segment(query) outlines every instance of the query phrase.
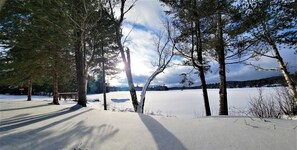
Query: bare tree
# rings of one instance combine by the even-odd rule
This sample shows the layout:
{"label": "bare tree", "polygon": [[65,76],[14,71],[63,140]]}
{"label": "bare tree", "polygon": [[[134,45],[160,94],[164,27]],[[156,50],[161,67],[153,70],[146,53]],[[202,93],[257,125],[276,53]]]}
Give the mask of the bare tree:
{"label": "bare tree", "polygon": [[[159,34],[157,38],[158,38],[155,42],[156,49],[155,51],[158,57],[156,64],[156,69],[150,76],[147,80],[143,88],[140,96],[140,100],[137,111],[140,113],[143,113],[145,101],[145,98],[146,92],[150,84],[155,78],[158,75],[164,71],[169,65],[168,65],[172,59],[174,55],[175,46],[175,42],[172,40],[170,30],[170,25],[168,21],[167,22],[166,26],[167,30],[167,33],[163,32],[160,34]],[[163,43],[164,38],[165,38],[165,42]]]}

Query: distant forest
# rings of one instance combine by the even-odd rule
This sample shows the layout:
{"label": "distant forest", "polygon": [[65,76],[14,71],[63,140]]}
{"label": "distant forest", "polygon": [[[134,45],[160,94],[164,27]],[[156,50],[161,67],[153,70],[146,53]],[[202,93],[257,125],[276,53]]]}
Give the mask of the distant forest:
{"label": "distant forest", "polygon": [[[273,76],[275,77],[264,78],[255,80],[237,81],[227,81],[227,87],[229,88],[233,88],[264,87],[268,87],[287,86],[286,82],[283,76]],[[201,86],[189,86],[191,87],[182,86],[168,87],[164,85],[159,85],[155,86],[152,86],[147,90],[152,91],[157,91],[176,90],[197,89],[201,89]],[[1,86],[0,89],[0,94],[22,94],[26,95],[27,93],[27,89],[26,86],[23,92],[19,91],[19,87],[13,86]],[[52,95],[52,91],[49,89],[45,89],[44,91],[44,87],[36,85],[33,90],[33,95]],[[97,87],[94,82],[93,84],[88,84],[88,94],[102,93],[102,88],[99,83]],[[122,87],[110,86],[108,87],[107,88],[107,92],[118,91],[129,91],[128,87]],[[207,89],[212,89],[219,88],[219,83],[215,83],[211,84],[207,84]],[[295,74],[291,74],[291,78],[296,82],[297,82],[297,72],[293,73]],[[134,88],[138,91],[141,91],[142,89],[143,88],[138,86]]]}
{"label": "distant forest", "polygon": [[[283,76],[273,76],[275,77],[264,78],[255,80],[237,81],[227,81],[227,88],[238,88],[255,87],[270,87],[283,86],[287,86],[286,82]],[[211,84],[207,84],[207,87],[208,89],[219,88],[219,83],[215,83]],[[294,72],[296,73],[290,75],[291,77],[294,81],[295,83],[297,80],[297,72]],[[192,87],[182,87],[185,89],[201,89],[201,86],[194,86]],[[180,87],[172,87],[168,90],[181,89],[181,87]]]}

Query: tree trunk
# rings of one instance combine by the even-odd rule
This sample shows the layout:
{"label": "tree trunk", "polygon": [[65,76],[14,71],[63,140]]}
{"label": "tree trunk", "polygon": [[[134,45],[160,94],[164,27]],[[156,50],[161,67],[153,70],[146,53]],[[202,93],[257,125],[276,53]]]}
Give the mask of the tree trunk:
{"label": "tree trunk", "polygon": [[199,75],[200,77],[202,90],[203,94],[204,102],[205,106],[206,116],[211,116],[211,114],[209,102],[207,88],[205,77],[203,69],[202,71],[201,68],[199,68],[200,72],[199,70]]}
{"label": "tree trunk", "polygon": [[104,106],[104,110],[107,110],[106,94],[106,85],[105,81],[106,83],[105,78],[105,61],[103,47],[103,43],[101,46],[101,53],[102,57],[101,55],[102,61],[102,76],[103,84],[102,82],[103,86],[103,96]]}
{"label": "tree trunk", "polygon": [[32,98],[32,82],[29,78],[28,83],[28,89],[27,93],[28,91],[27,95],[28,93],[27,97],[27,101],[31,101],[32,100],[31,96]]}
{"label": "tree trunk", "polygon": [[274,43],[271,43],[271,45],[273,49],[277,60],[280,67],[280,69],[285,79],[291,93],[294,98],[294,104],[296,108],[297,106],[297,96],[296,85],[292,79],[290,77],[289,73],[285,64],[281,56],[280,55],[280,54],[277,47]]}
{"label": "tree trunk", "polygon": [[[125,52],[124,47],[123,47],[121,39],[123,35],[122,32],[121,26],[123,22],[125,13],[130,10],[133,6],[132,4],[128,10],[124,10],[126,0],[121,0],[120,3],[120,13],[119,18],[118,18],[114,20],[119,20],[115,22],[116,26],[115,28],[116,36],[116,43],[119,49],[121,56],[122,59],[125,66],[125,71],[128,82],[130,94],[132,102],[133,108],[134,106],[134,111],[137,112],[138,104],[136,92],[134,85],[132,76],[131,71],[131,67],[130,62],[131,64],[129,48],[128,50],[127,48],[126,55]],[[113,18],[115,18],[111,4],[112,3],[108,3],[110,4],[111,13]]]}
{"label": "tree trunk", "polygon": [[133,107],[135,112],[137,112],[138,105],[137,96],[135,88],[133,81],[131,70],[131,65],[130,52],[128,48],[125,55],[123,44],[122,46],[120,33],[121,32],[117,31],[117,36],[119,39],[117,41],[118,46],[119,46],[121,57],[125,66],[125,71],[128,82],[129,89],[132,102]]}
{"label": "tree trunk", "polygon": [[77,79],[78,87],[78,105],[80,105],[84,107],[86,107],[86,92],[85,88],[86,84],[85,69],[84,52],[84,43],[80,29],[77,29],[76,34],[75,32],[76,36],[75,50],[76,66]]}
{"label": "tree trunk", "polygon": [[219,115],[228,115],[228,111],[227,96],[226,81],[225,62],[225,56],[224,45],[222,28],[221,15],[220,9],[219,8],[222,6],[219,6],[219,0],[217,0],[217,4],[218,10],[217,15],[217,44],[216,49],[218,57],[219,66],[220,84],[219,90],[220,102]]}
{"label": "tree trunk", "polygon": [[204,101],[205,107],[206,116],[211,116],[211,112],[210,110],[208,94],[207,89],[204,71],[203,59],[202,54],[203,49],[202,46],[201,34],[200,25],[200,20],[196,21],[196,28],[198,35],[196,33],[196,48],[197,52],[198,60],[199,65],[197,66],[199,71],[199,73],[202,89]]}
{"label": "tree trunk", "polygon": [[162,72],[162,70],[161,72],[159,67],[148,79],[142,90],[140,99],[140,103],[139,103],[137,112],[139,113],[143,113],[145,101],[145,98],[146,92],[151,82],[158,74]]}
{"label": "tree trunk", "polygon": [[[55,59],[54,65],[55,65],[54,67],[53,82],[53,104],[58,105],[59,105],[59,101],[58,99],[59,95],[58,90],[58,82],[59,84],[58,77],[59,79],[58,74],[58,72],[56,66],[57,68],[57,62]],[[58,58],[54,58],[56,59]]]}
{"label": "tree trunk", "polygon": [[[134,111],[137,112],[138,103],[137,98],[137,96],[135,88],[133,81],[131,70],[130,59],[129,57],[128,59],[125,63],[124,61],[125,67],[126,76],[127,78],[129,87],[130,95],[132,100],[132,104],[134,108]],[[123,57],[122,58],[126,56],[124,55],[121,56]],[[121,53],[122,55],[122,51]]]}

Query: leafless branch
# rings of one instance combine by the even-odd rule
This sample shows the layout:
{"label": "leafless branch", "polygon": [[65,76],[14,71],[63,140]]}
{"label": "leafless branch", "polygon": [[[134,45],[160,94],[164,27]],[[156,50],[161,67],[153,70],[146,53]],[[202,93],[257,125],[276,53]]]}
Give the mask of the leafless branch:
{"label": "leafless branch", "polygon": [[123,14],[124,14],[124,15],[128,12],[134,7],[136,2],[138,1],[136,0],[135,0]]}
{"label": "leafless branch", "polygon": [[278,68],[265,68],[255,65],[251,63],[244,63],[242,64],[248,65],[253,67],[258,71],[274,71],[278,72],[281,70]]}

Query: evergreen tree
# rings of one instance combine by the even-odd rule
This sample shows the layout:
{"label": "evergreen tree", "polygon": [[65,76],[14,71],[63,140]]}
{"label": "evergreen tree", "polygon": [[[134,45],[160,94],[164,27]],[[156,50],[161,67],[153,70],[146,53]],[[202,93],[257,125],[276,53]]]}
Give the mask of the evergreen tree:
{"label": "evergreen tree", "polygon": [[186,60],[183,64],[191,66],[198,70],[202,88],[205,107],[206,117],[211,115],[207,90],[205,77],[205,73],[209,68],[205,55],[204,55],[206,51],[205,46],[207,39],[205,38],[207,33],[207,26],[209,23],[209,12],[204,9],[207,3],[204,1],[189,0],[187,1],[170,1],[164,0],[165,4],[168,4],[171,8],[171,10],[166,12],[173,17],[174,21],[174,25],[180,30],[180,34],[178,38],[174,39],[178,42],[177,46],[176,46],[179,52]]}
{"label": "evergreen tree", "polygon": [[[28,100],[30,99],[32,82],[44,83],[48,78],[52,79],[53,93],[54,93],[53,102],[54,104],[58,104],[58,87],[59,75],[63,75],[67,74],[65,67],[71,62],[70,59],[68,45],[67,23],[65,20],[65,16],[60,15],[57,5],[59,5],[59,1],[14,1],[10,1],[5,4],[1,13],[1,27],[2,32],[1,37],[2,44],[7,52],[6,59],[10,60],[9,63],[2,64],[2,67],[8,68],[10,69],[2,69],[3,73],[10,76],[6,78],[5,83],[14,84],[21,81],[28,80],[29,89]],[[65,61],[67,63],[61,63]]]}

